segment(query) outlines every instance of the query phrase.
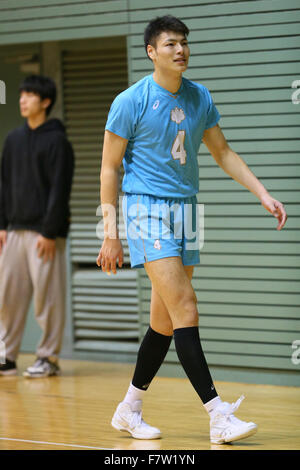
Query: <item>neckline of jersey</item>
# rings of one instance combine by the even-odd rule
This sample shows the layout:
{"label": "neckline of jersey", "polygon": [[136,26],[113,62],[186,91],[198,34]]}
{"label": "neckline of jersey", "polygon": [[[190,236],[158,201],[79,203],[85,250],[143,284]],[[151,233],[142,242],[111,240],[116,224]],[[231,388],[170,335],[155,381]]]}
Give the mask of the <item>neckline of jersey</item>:
{"label": "neckline of jersey", "polygon": [[182,91],[183,87],[183,77],[181,83],[181,84],[177,92],[173,94],[166,89],[162,87],[154,80],[153,75],[150,75],[150,79],[153,86],[156,87],[159,91],[168,96],[176,99],[177,98],[179,97]]}

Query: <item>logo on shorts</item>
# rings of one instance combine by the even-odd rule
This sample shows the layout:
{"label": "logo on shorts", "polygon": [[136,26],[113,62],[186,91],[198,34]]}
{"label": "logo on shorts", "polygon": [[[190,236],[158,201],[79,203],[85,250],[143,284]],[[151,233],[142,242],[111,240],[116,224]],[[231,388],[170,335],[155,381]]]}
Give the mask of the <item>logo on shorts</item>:
{"label": "logo on shorts", "polygon": [[154,247],[155,248],[159,250],[161,249],[161,245],[159,240],[157,240],[159,239],[155,240]]}
{"label": "logo on shorts", "polygon": [[154,103],[152,108],[154,109],[152,110],[156,110],[159,106],[160,102],[159,100],[156,100],[155,103]]}

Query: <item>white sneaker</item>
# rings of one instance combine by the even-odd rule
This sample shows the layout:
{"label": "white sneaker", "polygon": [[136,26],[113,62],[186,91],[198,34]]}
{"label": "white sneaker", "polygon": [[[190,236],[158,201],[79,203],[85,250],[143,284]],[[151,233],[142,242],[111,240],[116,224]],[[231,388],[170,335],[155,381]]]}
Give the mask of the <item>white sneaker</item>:
{"label": "white sneaker", "polygon": [[161,437],[161,433],[159,429],[152,427],[146,423],[142,419],[142,400],[136,400],[133,405],[123,402],[120,403],[117,408],[112,419],[111,423],[114,428],[120,431],[125,431],[131,434],[134,438],[139,439],[157,439]]}
{"label": "white sneaker", "polygon": [[29,378],[41,378],[53,376],[60,375],[60,369],[58,365],[47,358],[37,358],[33,366],[28,367],[23,373],[23,376]]}
{"label": "white sneaker", "polygon": [[245,396],[241,396],[235,403],[230,404],[226,402],[222,402],[213,413],[210,422],[210,435],[211,443],[218,444],[223,444],[245,438],[256,433],[257,431],[257,425],[252,422],[245,422],[238,419],[233,414],[238,408]]}

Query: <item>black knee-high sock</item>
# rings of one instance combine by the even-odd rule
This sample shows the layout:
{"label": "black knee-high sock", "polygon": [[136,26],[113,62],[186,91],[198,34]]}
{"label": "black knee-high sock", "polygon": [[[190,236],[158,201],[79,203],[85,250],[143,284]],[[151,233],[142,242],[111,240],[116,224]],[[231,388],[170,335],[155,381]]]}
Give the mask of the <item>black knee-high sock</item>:
{"label": "black knee-high sock", "polygon": [[201,345],[198,327],[190,327],[175,329],[174,332],[174,339],[177,355],[190,381],[204,404],[216,397],[218,395],[215,389]]}
{"label": "black knee-high sock", "polygon": [[172,339],[172,336],[163,335],[155,331],[150,326],[140,346],[138,353],[136,366],[132,382],[133,385],[138,388],[146,391],[152,380],[158,371],[166,356]]}

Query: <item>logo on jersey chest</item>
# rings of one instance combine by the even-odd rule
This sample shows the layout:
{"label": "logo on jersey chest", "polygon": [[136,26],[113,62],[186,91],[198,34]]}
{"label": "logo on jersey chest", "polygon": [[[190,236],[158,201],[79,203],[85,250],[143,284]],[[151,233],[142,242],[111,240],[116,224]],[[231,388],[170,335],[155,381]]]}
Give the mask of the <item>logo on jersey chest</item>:
{"label": "logo on jersey chest", "polygon": [[182,108],[175,107],[175,108],[171,110],[171,120],[177,124],[180,124],[186,117]]}

